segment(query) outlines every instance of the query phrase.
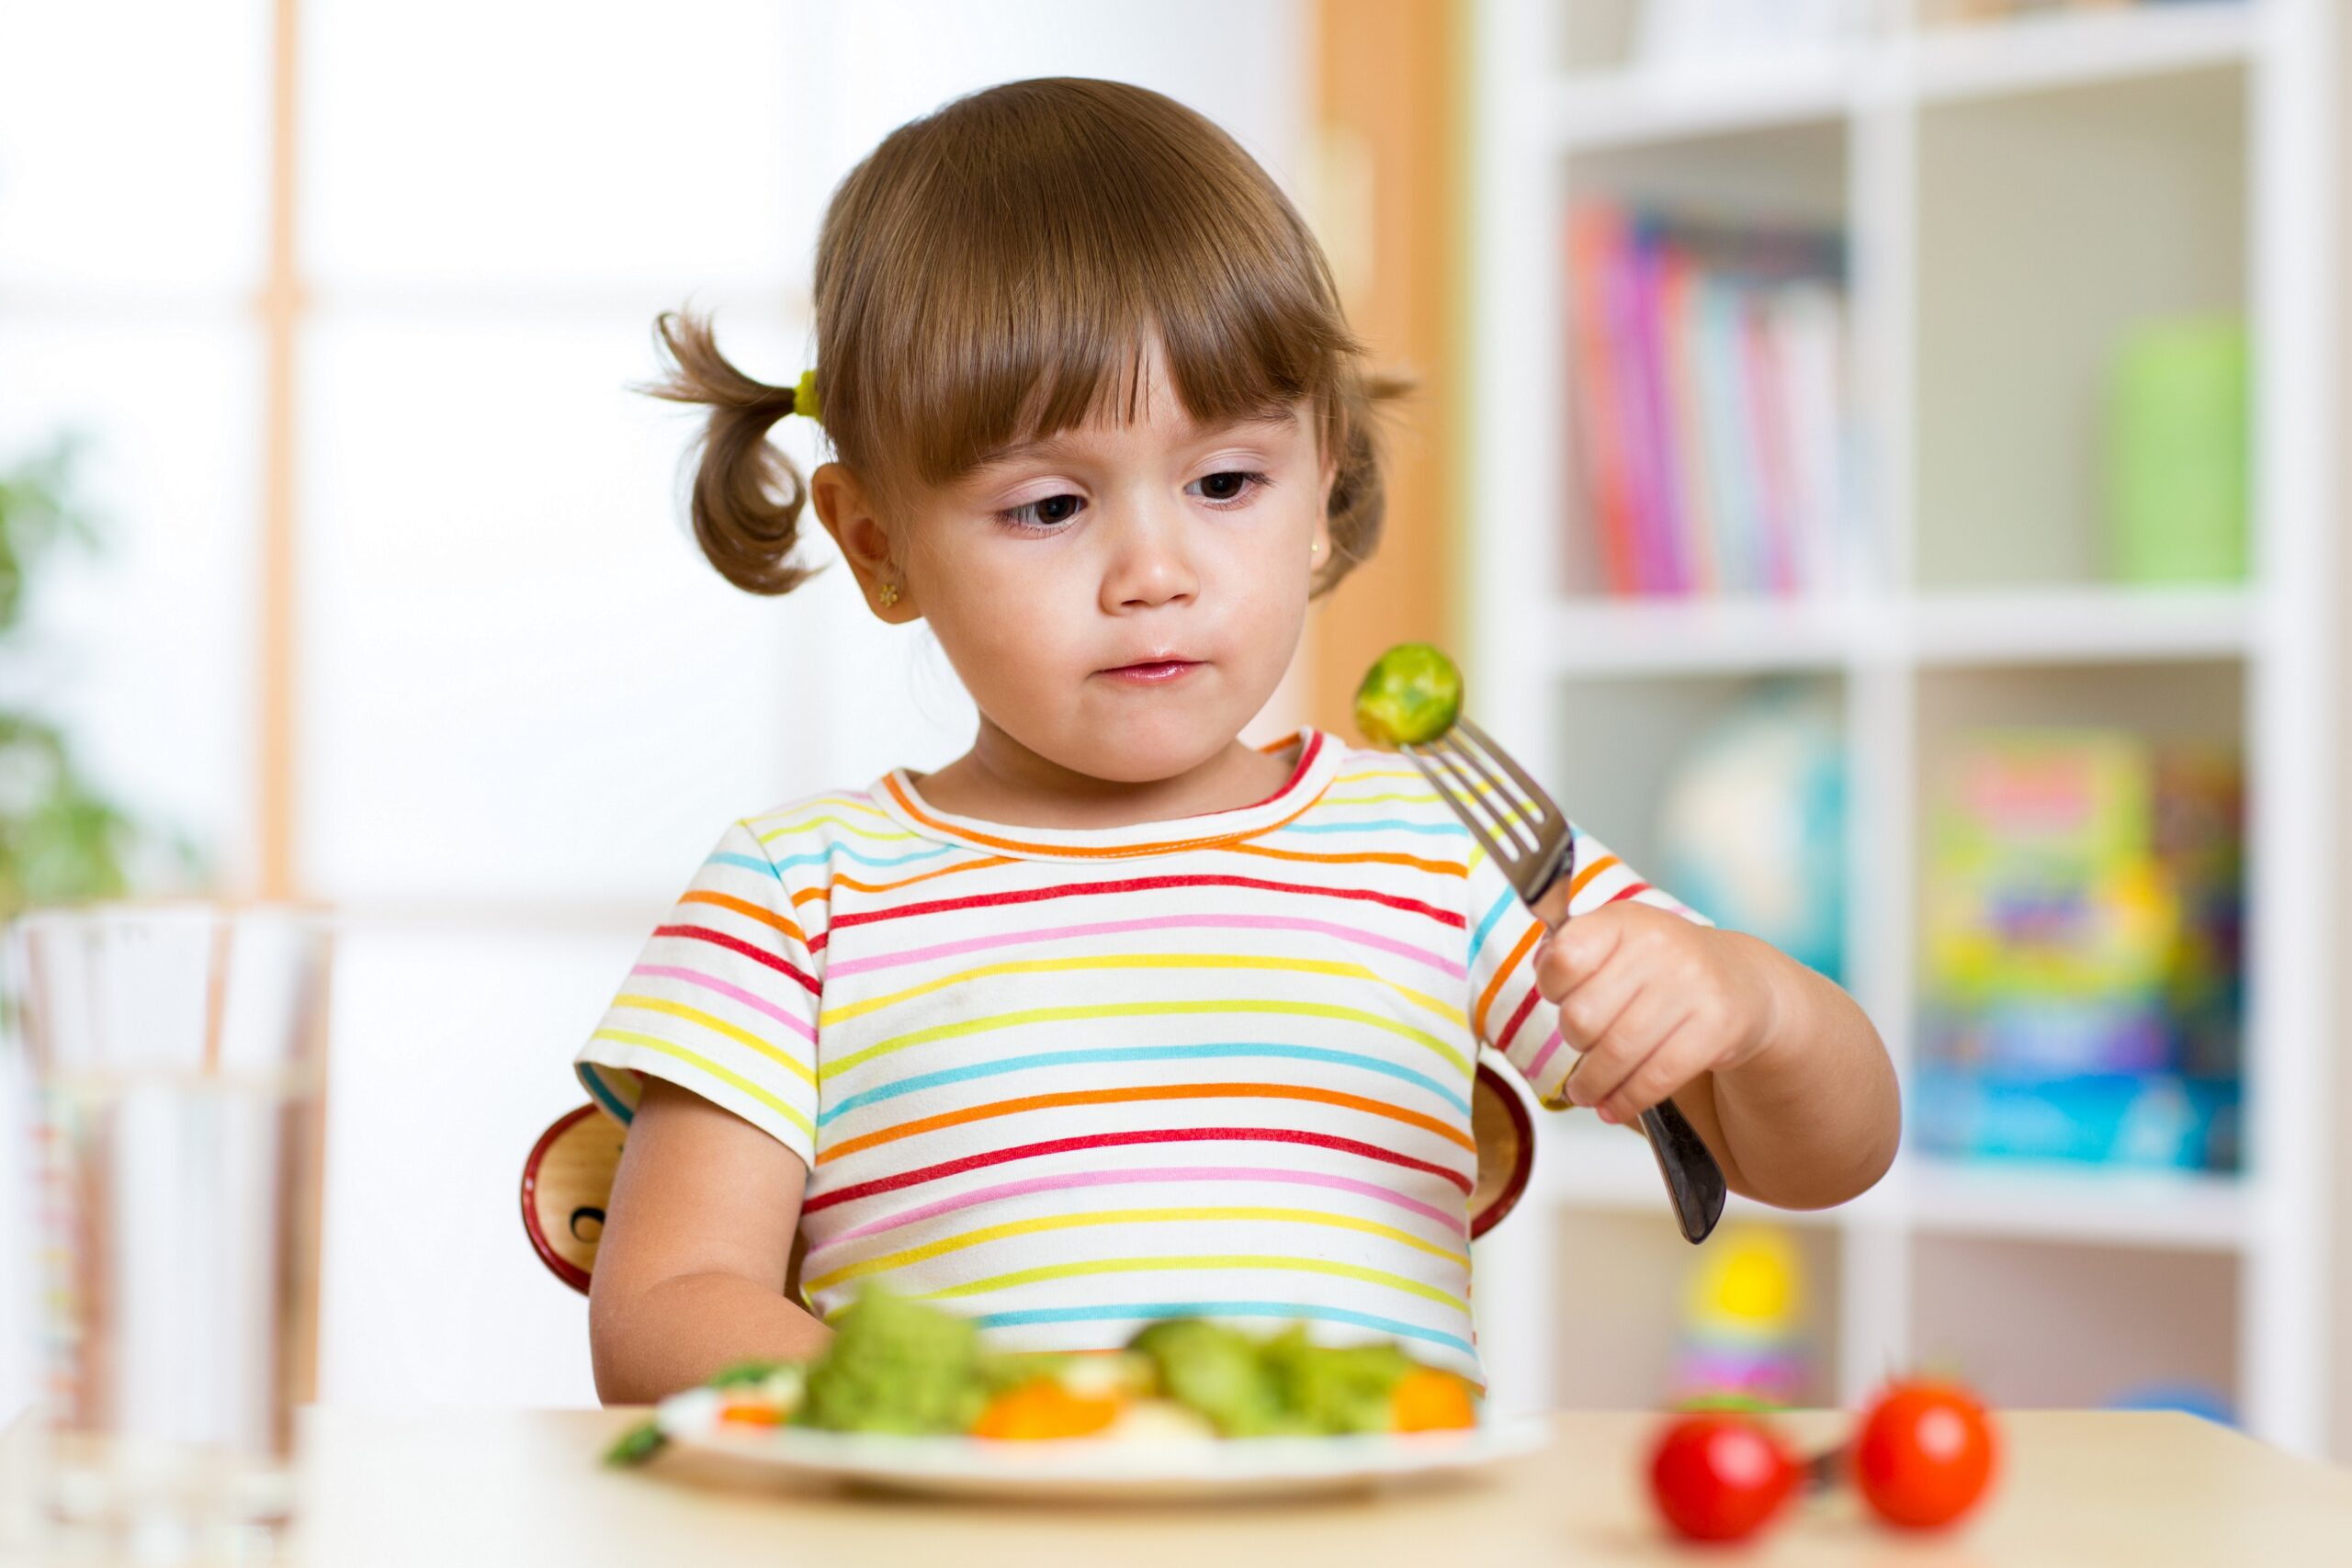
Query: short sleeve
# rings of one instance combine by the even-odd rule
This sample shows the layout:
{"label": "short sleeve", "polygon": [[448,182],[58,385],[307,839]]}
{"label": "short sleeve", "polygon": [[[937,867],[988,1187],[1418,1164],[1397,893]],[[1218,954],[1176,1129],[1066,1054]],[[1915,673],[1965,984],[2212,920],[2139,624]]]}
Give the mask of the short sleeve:
{"label": "short sleeve", "polygon": [[659,1077],[696,1093],[771,1134],[813,1169],[819,1105],[817,1046],[822,981],[788,886],[765,849],[745,822],[730,824],[662,922],[654,931],[574,1064],[580,1078],[596,1102],[626,1125],[634,1113],[645,1075]]}
{"label": "short sleeve", "polygon": [[[1562,1088],[1577,1055],[1560,1037],[1556,1007],[1541,994],[1534,982],[1534,949],[1545,929],[1480,846],[1474,845],[1469,862],[1469,973],[1473,1032],[1481,1044],[1506,1057],[1547,1110],[1568,1108]],[[1661,889],[1653,886],[1589,834],[1575,829],[1569,919],[1615,902],[1632,899],[1668,909],[1702,924],[1713,923]]]}

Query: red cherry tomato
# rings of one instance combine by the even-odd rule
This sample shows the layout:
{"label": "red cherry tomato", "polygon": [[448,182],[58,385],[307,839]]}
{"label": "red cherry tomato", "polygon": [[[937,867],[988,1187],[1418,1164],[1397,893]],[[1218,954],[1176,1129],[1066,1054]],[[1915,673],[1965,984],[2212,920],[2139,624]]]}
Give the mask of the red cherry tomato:
{"label": "red cherry tomato", "polygon": [[1652,1454],[1650,1476],[1654,1499],[1666,1520],[1679,1534],[1694,1540],[1736,1540],[1754,1532],[1779,1512],[1795,1487],[1801,1471],[1787,1449],[1773,1431],[1754,1418],[1734,1414],[1707,1414],[1678,1418],[1663,1431]]}
{"label": "red cherry tomato", "polygon": [[1967,1391],[1950,1382],[1906,1381],[1891,1383],[1867,1411],[1854,1445],[1852,1466],[1856,1481],[1870,1508],[1889,1524],[1925,1529],[1948,1524],[1968,1511],[1987,1489],[1997,1461],[1997,1446],[1987,1414]]}

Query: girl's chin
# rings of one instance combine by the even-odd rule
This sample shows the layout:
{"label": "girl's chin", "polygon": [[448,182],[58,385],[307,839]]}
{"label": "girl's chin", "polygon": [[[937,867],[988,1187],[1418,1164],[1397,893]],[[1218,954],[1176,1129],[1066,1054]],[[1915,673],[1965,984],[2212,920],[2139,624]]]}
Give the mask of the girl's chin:
{"label": "girl's chin", "polygon": [[1238,732],[1237,725],[1219,724],[1216,714],[1187,707],[1148,716],[1112,713],[1086,725],[1070,738],[1072,755],[1085,760],[1068,764],[1096,778],[1124,783],[1147,784],[1176,777],[1211,760],[1233,741]]}

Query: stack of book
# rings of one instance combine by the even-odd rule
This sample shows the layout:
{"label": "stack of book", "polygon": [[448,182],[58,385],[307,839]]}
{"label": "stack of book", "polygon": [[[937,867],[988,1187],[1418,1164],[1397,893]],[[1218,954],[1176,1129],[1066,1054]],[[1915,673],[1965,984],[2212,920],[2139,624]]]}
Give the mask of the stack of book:
{"label": "stack of book", "polygon": [[1657,212],[1595,204],[1569,217],[1567,254],[1582,512],[1596,535],[1601,584],[1613,595],[1800,594],[1833,589],[1846,548],[1848,413],[1843,235],[1833,231],[1761,229],[1690,221]]}

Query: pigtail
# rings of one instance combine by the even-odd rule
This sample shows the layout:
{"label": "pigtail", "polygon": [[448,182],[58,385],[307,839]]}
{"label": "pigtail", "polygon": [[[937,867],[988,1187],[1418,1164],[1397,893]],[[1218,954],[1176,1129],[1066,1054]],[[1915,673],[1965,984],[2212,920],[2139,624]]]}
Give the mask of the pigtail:
{"label": "pigtail", "polygon": [[824,567],[808,569],[791,558],[797,539],[799,514],[808,496],[805,480],[786,456],[764,438],[776,421],[796,411],[793,388],[770,386],[741,373],[717,350],[707,318],[666,310],[657,317],[656,331],[673,365],[662,380],[633,389],[665,400],[707,405],[710,410],[690,500],[695,535],[708,561],[731,583],[750,592],[776,596],[789,592]]}
{"label": "pigtail", "polygon": [[1310,580],[1309,598],[1322,595],[1375,551],[1384,527],[1386,500],[1378,423],[1387,405],[1415,391],[1415,383],[1406,378],[1374,373],[1348,376],[1341,389],[1334,394],[1334,433],[1340,455],[1327,512],[1332,547],[1330,555]]}

